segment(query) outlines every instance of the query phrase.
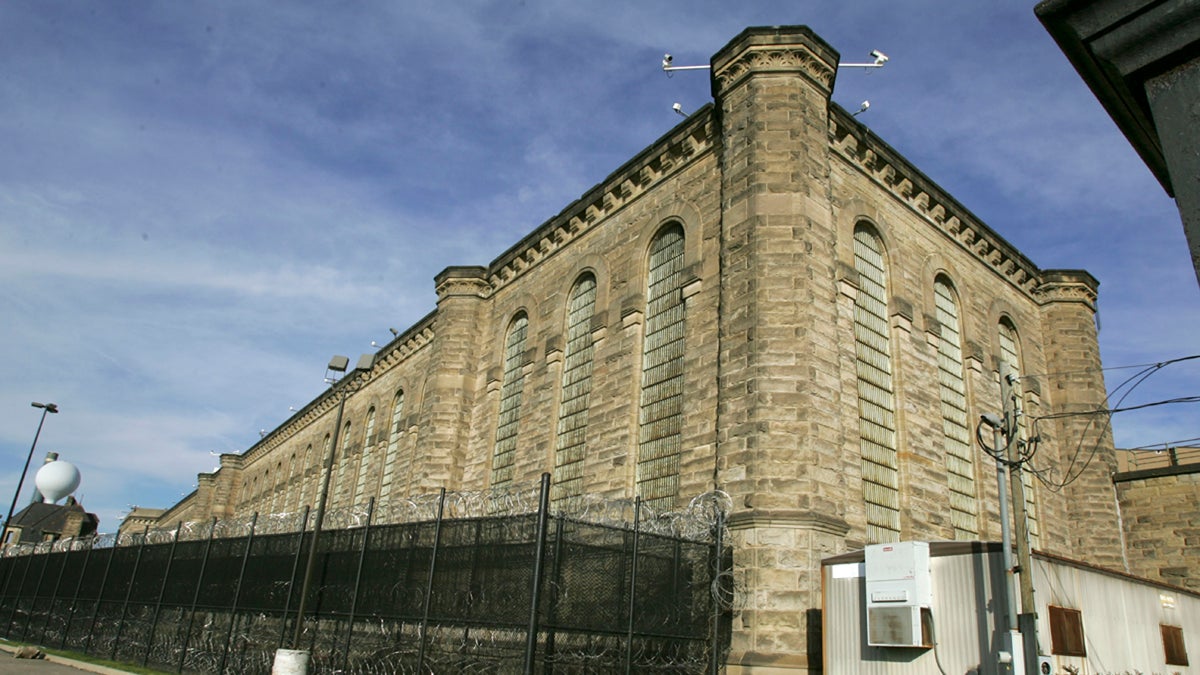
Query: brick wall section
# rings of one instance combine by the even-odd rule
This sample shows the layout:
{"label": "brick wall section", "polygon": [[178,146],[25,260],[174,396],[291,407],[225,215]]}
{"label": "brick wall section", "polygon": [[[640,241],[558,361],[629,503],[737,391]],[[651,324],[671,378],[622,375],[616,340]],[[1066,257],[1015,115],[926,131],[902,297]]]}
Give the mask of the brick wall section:
{"label": "brick wall section", "polygon": [[1200,568],[1197,564],[1197,552],[1200,548],[1200,464],[1162,469],[1158,469],[1117,474],[1114,480],[1121,507],[1122,523],[1130,558],[1130,572],[1136,575],[1200,592]]}

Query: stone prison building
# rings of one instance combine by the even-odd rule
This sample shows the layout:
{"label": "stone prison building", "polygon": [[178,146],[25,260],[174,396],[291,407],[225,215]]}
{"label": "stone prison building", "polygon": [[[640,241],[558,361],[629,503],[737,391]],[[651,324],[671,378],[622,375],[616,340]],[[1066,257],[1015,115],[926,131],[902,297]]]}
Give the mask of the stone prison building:
{"label": "stone prison building", "polygon": [[[435,277],[437,308],[379,350],[345,403],[329,508],[433,492],[531,485],[549,471],[554,501],[585,494],[620,500],[639,496],[654,510],[682,508],[695,496],[717,488],[732,496],[729,520],[737,589],[728,672],[805,672],[822,667],[812,618],[821,606],[820,560],[873,543],[912,540],[1001,540],[994,461],[974,441],[980,414],[1000,411],[1002,363],[1012,374],[1041,481],[1024,474],[1029,525],[1035,549],[1111,569],[1154,576],[1127,560],[1113,480],[1116,463],[1111,437],[1087,416],[1051,416],[1106,407],[1095,321],[1098,282],[1084,270],[1042,270],[831,99],[839,54],[806,27],[747,28],[710,61],[713,103],[699,110],[486,266],[450,266]],[[243,453],[222,455],[220,469],[200,476],[198,490],[148,521],[169,526],[180,521],[299,510],[315,501],[338,406],[331,388]]]}

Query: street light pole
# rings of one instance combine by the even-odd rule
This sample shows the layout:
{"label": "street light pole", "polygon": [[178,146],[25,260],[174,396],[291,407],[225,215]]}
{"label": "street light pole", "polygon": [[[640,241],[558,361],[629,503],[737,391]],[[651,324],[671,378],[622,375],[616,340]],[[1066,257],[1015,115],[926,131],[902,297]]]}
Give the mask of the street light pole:
{"label": "street light pole", "polygon": [[[322,481],[319,492],[314,525],[298,604],[292,641],[288,650],[277,649],[272,672],[281,675],[305,675],[308,670],[308,652],[300,647],[304,617],[310,588],[315,569],[316,555],[326,509],[331,476],[341,429],[345,404],[350,392],[347,388],[349,384],[344,375],[339,381],[329,380],[339,398],[336,419],[328,450],[323,462]],[[334,355],[327,368],[327,372],[346,372],[348,364],[348,357]]]}
{"label": "street light pole", "polygon": [[4,531],[6,534],[11,522],[16,504],[33,455],[47,414],[59,412],[57,405],[54,403],[49,403],[31,402],[31,406],[42,409],[41,418],[14,494],[4,525]]}

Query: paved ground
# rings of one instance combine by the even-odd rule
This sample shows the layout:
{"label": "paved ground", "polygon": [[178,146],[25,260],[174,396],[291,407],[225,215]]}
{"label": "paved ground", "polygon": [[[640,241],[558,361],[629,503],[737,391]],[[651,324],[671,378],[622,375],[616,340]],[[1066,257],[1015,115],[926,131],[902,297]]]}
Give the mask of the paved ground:
{"label": "paved ground", "polygon": [[97,673],[105,675],[121,675],[124,671],[86,663],[78,662],[51,655],[44,659],[17,659],[10,653],[11,647],[7,645],[0,645],[0,675],[79,675],[84,672]]}
{"label": "paved ground", "polygon": [[62,663],[46,660],[15,659],[9,654],[0,653],[0,673],[7,675],[80,675],[82,671]]}

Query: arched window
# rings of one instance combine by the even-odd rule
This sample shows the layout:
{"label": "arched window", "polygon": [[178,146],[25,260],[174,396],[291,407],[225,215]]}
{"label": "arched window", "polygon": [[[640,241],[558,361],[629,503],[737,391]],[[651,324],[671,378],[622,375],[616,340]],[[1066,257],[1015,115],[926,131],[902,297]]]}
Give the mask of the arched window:
{"label": "arched window", "polygon": [[898,541],[900,533],[899,500],[895,410],[887,303],[887,283],[886,270],[880,242],[869,228],[859,224],[854,231],[854,256],[859,285],[855,300],[854,321],[859,410],[860,445],[867,528],[866,536],[869,543]]}
{"label": "arched window", "polygon": [[282,469],[282,461],[278,461],[275,468],[274,479],[269,488],[271,492],[269,513],[275,514],[284,510],[281,503],[283,498],[283,485],[285,478]]}
{"label": "arched window", "polygon": [[596,279],[590,272],[579,279],[570,293],[566,330],[567,336],[563,364],[559,418],[557,427],[554,478],[551,497],[556,500],[582,494],[589,400],[592,380],[594,350],[591,325],[596,301]]}
{"label": "arched window", "polygon": [[[323,447],[320,457],[316,459],[317,471],[315,477],[315,484],[316,488],[315,499],[318,503],[322,500],[320,491],[324,486],[326,490],[325,497],[325,503],[327,507],[332,506],[336,491],[336,465],[338,458],[331,455],[333,445],[331,435],[326,433],[323,443]],[[325,486],[325,477],[327,471],[329,475],[329,484]],[[314,509],[318,505],[314,504]]]}
{"label": "arched window", "polygon": [[304,456],[298,472],[298,478],[300,482],[300,500],[299,504],[301,508],[307,506],[312,507],[311,495],[314,494],[311,490],[316,481],[315,472],[311,471],[313,460],[313,448],[312,444],[308,444],[305,450]]}
{"label": "arched window", "polygon": [[[362,451],[355,491],[355,500],[362,503],[368,498],[367,489],[367,477],[376,473],[372,462],[374,455],[375,442],[374,433],[376,414],[376,410],[373,405],[368,411],[364,429],[364,443]],[[372,484],[372,488],[376,485]]]}
{"label": "arched window", "polygon": [[649,506],[661,509],[672,508],[679,491],[679,468],[682,434],[683,372],[685,309],[681,288],[683,279],[684,233],[682,226],[675,224],[664,229],[652,241],[649,254],[639,425],[639,450],[636,474],[637,492]]}
{"label": "arched window", "polygon": [[965,375],[961,343],[961,334],[958,303],[953,290],[946,278],[938,277],[934,283],[935,316],[940,326],[938,345],[938,369],[945,456],[948,480],[951,523],[956,539],[970,540],[978,538],[977,495],[975,483],[975,471],[968,420]]}
{"label": "arched window", "polygon": [[[1019,381],[1022,376],[1020,345],[1017,330],[1008,318],[1003,318],[998,325],[999,358],[1008,365],[1008,372],[1014,383],[1011,392],[1014,402],[1006,402],[1006,407],[1011,407],[1013,403],[1019,403],[1023,411],[1026,407],[1023,393],[1024,389]],[[1031,545],[1037,547],[1040,541],[1040,530],[1034,482],[1029,467],[1024,466],[1020,473],[1024,494],[1026,517]],[[1023,446],[1026,438],[1025,415],[1017,417],[1017,442]]]}
{"label": "arched window", "polygon": [[297,506],[295,502],[297,484],[296,469],[296,452],[291,452],[289,459],[289,463],[285,481],[284,511],[289,511],[296,510]]}
{"label": "arched window", "polygon": [[398,448],[402,430],[402,421],[404,405],[404,390],[397,390],[393,399],[391,411],[391,422],[389,428],[388,444],[385,458],[380,490],[380,499],[385,499],[391,496],[394,482],[394,472],[397,459]]}
{"label": "arched window", "polygon": [[505,343],[504,370],[491,476],[491,486],[505,485],[512,482],[524,380],[524,372],[528,319],[523,312],[515,317],[510,325]]}
{"label": "arched window", "polygon": [[337,460],[336,488],[331,488],[331,497],[334,507],[347,506],[351,505],[353,485],[353,469],[351,468],[350,479],[347,481],[347,468],[352,465],[352,458],[350,452],[351,422],[346,422],[342,430]]}

